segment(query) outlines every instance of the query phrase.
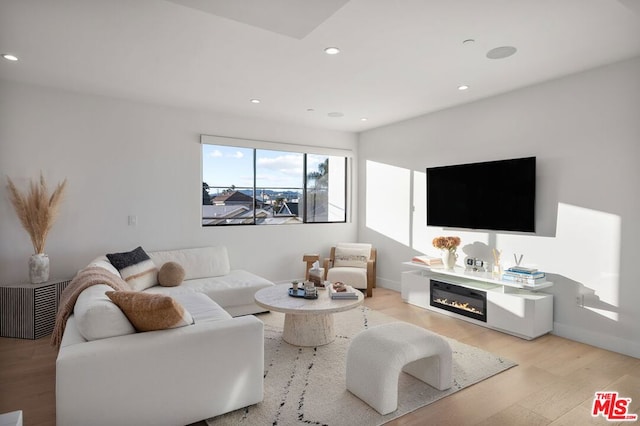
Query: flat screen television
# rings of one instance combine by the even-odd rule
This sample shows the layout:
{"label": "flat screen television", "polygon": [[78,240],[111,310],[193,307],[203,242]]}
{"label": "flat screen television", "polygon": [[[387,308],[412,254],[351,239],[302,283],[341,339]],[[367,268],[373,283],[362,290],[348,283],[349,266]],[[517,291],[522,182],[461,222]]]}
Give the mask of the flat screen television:
{"label": "flat screen television", "polygon": [[427,206],[427,225],[471,229],[529,232],[535,232],[536,164],[536,157],[523,158],[426,168]]}

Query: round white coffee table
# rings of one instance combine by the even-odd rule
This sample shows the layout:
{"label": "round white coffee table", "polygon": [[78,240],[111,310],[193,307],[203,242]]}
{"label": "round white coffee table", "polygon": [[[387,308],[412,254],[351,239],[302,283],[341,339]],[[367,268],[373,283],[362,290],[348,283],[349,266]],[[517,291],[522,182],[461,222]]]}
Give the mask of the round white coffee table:
{"label": "round white coffee table", "polygon": [[285,313],[285,317],[283,333],[283,340],[293,345],[311,347],[325,345],[335,340],[334,323],[333,313],[344,311],[354,308],[363,303],[364,295],[357,291],[358,299],[340,299],[336,300],[330,298],[328,289],[324,290],[318,289],[318,299],[308,299],[293,297],[288,295],[289,284],[282,284],[261,289],[254,294],[255,303],[268,310]]}

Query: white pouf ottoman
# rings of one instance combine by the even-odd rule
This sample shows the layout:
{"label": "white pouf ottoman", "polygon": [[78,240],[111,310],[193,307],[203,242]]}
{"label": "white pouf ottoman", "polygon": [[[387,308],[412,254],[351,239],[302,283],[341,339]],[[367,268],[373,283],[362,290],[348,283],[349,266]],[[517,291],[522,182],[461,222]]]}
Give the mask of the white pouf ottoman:
{"label": "white pouf ottoman", "polygon": [[363,331],[354,337],[347,352],[346,371],[346,385],[348,390],[383,415],[397,410],[399,374],[403,371],[439,390],[449,389],[452,384],[452,352],[448,343],[443,337],[417,326],[407,323],[398,322],[380,325]]}

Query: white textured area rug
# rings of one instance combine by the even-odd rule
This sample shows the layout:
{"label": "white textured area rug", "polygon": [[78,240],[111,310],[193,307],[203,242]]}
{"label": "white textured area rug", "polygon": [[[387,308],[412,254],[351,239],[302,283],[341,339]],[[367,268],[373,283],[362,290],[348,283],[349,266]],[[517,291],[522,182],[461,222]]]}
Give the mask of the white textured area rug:
{"label": "white textured area rug", "polygon": [[516,363],[471,346],[449,339],[453,354],[453,386],[449,390],[439,391],[407,374],[401,373],[399,383],[398,410],[383,416],[346,390],[345,379],[346,354],[351,338],[364,329],[380,324],[398,321],[390,316],[363,307],[335,314],[336,340],[330,344],[313,348],[303,348],[290,345],[282,340],[283,314],[273,312],[257,315],[265,324],[265,363],[264,400],[258,404],[207,420],[209,426],[230,425],[247,425],[251,426],[284,425],[379,425],[429,404],[471,385],[513,367]]}

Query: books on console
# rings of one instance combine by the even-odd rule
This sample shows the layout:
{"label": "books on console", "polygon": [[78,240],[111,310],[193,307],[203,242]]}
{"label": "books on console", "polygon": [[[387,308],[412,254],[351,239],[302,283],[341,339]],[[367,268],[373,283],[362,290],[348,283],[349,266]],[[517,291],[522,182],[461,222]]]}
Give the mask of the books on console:
{"label": "books on console", "polygon": [[416,256],[412,258],[412,262],[420,264],[423,264],[427,266],[443,266],[443,262],[441,258],[437,257],[427,256],[429,255],[419,255],[421,256]]}
{"label": "books on console", "polygon": [[508,267],[507,271],[515,273],[526,274],[534,274],[539,273],[538,269],[536,268],[530,268],[519,266],[514,266],[509,268]]}
{"label": "books on console", "polygon": [[502,277],[502,281],[507,281],[517,283],[533,285],[542,283],[546,282],[546,277],[534,278],[530,278],[519,276],[515,276],[505,273]]}
{"label": "books on console", "polygon": [[512,268],[510,268],[503,272],[505,273],[503,274],[516,277],[531,278],[543,278],[545,277],[545,273],[541,271],[536,270],[532,272],[523,272],[516,270],[512,270]]}
{"label": "books on console", "polygon": [[545,273],[534,268],[528,268],[517,266],[506,269],[502,276],[502,280],[518,283],[529,284],[533,285],[541,283],[546,281],[546,277]]}

